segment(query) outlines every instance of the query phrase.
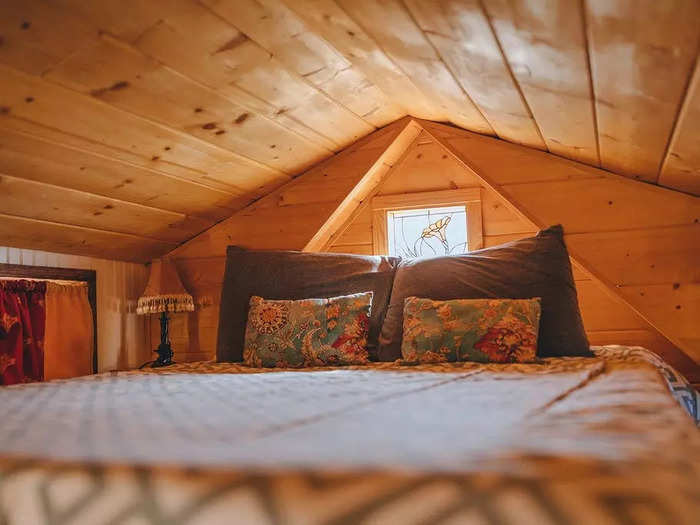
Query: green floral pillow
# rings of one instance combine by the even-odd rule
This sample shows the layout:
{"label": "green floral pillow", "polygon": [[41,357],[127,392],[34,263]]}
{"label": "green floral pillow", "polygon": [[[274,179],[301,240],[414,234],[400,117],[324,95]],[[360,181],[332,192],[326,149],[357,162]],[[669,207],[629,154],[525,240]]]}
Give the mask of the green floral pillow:
{"label": "green floral pillow", "polygon": [[402,347],[401,351],[405,361],[415,362],[469,361],[506,363],[519,362],[531,362],[535,360],[540,316],[540,298],[526,299],[461,299],[442,301],[412,297],[405,299]]}
{"label": "green floral pillow", "polygon": [[373,292],[324,299],[282,300],[266,300],[257,296],[251,297],[245,336],[244,361],[247,365],[258,367],[307,367],[314,366],[364,364],[368,362],[367,340]]}

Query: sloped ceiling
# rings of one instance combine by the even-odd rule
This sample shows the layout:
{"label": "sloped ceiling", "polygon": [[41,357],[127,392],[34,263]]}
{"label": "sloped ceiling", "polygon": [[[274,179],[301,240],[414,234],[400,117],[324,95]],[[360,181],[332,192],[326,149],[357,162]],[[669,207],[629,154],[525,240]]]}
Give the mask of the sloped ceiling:
{"label": "sloped ceiling", "polygon": [[700,37],[700,4],[695,0],[464,0],[458,1],[402,0],[5,0],[0,3],[0,244],[140,261],[165,253],[372,131],[406,115],[444,122],[687,193],[700,194],[700,73],[697,66]]}

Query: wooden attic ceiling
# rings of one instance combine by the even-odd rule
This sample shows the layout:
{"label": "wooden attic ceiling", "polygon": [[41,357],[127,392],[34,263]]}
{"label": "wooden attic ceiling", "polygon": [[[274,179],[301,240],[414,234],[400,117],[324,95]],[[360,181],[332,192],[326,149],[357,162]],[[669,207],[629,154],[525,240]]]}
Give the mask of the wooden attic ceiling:
{"label": "wooden attic ceiling", "polygon": [[443,122],[549,152],[641,180],[698,195],[700,189],[700,68],[696,67],[700,42],[700,3],[695,0],[335,0],[1,0],[0,5],[0,244],[142,261],[168,251],[373,130],[406,115]]}

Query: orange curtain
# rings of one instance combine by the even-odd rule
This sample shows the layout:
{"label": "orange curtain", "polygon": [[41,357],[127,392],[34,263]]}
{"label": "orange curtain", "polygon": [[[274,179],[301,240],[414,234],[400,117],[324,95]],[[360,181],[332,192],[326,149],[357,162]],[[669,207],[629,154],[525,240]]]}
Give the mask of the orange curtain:
{"label": "orange curtain", "polygon": [[48,281],[46,295],[46,319],[44,353],[44,380],[67,378],[91,374],[94,348],[93,317],[88,298],[88,291],[86,283],[62,284]]}

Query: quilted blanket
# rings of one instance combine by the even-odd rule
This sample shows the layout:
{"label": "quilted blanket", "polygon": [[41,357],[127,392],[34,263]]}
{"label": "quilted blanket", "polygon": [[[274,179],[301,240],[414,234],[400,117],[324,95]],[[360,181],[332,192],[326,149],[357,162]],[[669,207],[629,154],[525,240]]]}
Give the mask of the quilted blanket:
{"label": "quilted blanket", "polygon": [[696,523],[700,512],[700,435],[697,429],[697,393],[657,356],[641,348],[607,347],[596,349],[597,358],[551,358],[537,364],[488,365],[472,363],[411,366],[389,363],[339,369],[261,370],[234,364],[192,363],[162,368],[0,388],[0,523],[123,524],[216,524],[220,523],[305,524],[398,523],[402,524],[495,523]]}

